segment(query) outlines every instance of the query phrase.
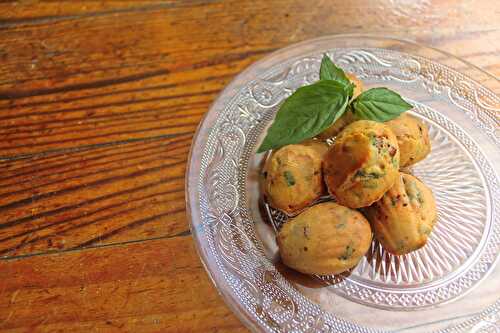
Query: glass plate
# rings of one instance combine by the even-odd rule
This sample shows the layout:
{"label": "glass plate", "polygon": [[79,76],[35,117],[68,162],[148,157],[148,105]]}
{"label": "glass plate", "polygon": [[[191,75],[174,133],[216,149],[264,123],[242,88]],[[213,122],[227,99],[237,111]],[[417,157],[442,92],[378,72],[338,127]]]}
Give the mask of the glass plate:
{"label": "glass plate", "polygon": [[[249,328],[257,332],[372,332],[385,331],[418,332],[500,332],[500,270],[497,264],[500,247],[500,97],[500,83],[496,78],[466,62],[440,51],[402,40],[372,36],[344,35],[306,41],[275,52],[238,75],[218,97],[200,125],[192,145],[186,181],[188,214],[199,254],[211,278],[227,303]],[[410,171],[424,181],[434,192],[438,208],[438,221],[426,247],[408,255],[392,257],[375,242],[366,256],[348,275],[310,277],[290,270],[280,263],[273,230],[266,220],[270,218],[279,222],[284,217],[260,203],[258,176],[264,156],[255,152],[281,101],[299,87],[317,80],[322,53],[327,53],[342,67],[362,79],[366,87],[385,86],[394,89],[415,105],[413,114],[429,125],[432,153]]]}

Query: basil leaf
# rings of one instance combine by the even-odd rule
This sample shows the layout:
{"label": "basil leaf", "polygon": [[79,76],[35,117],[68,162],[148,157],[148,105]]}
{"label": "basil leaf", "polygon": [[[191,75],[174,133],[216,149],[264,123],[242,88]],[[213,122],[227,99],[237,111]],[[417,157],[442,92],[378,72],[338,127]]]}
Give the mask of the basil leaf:
{"label": "basil leaf", "polygon": [[414,107],[403,100],[401,96],[395,92],[387,88],[372,88],[360,94],[353,102],[354,114],[359,119],[374,120],[372,121],[385,122],[397,117],[402,113]]}
{"label": "basil leaf", "polygon": [[351,82],[350,83],[344,86],[344,89],[349,97],[352,97],[354,92],[354,88],[357,86]]}
{"label": "basil leaf", "polygon": [[320,80],[332,80],[340,83],[346,86],[350,86],[350,95],[352,95],[353,85],[342,69],[336,66],[325,53],[321,61],[320,72]]}
{"label": "basil leaf", "polygon": [[344,89],[343,85],[335,81],[327,80],[322,80],[313,84],[299,88],[289,97],[282,104],[263,142],[257,151],[259,153],[289,144],[298,143],[304,140],[311,138],[320,133],[336,121],[345,111],[349,98]]}

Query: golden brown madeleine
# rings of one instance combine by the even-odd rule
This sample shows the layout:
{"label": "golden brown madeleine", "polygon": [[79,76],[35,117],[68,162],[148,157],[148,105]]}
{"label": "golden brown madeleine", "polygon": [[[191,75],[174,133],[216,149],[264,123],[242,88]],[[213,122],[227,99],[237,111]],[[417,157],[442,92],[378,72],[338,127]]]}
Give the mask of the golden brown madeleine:
{"label": "golden brown madeleine", "polygon": [[415,177],[401,172],[398,179],[392,188],[377,202],[365,209],[365,214],[371,223],[375,236],[386,250],[393,254],[402,255],[418,249],[425,245],[430,234],[434,226],[437,216],[436,204],[431,190]]}
{"label": "golden brown madeleine", "polygon": [[339,135],[325,157],[323,169],[327,186],[330,193],[334,195],[339,203],[351,208],[367,207],[381,198],[384,193],[394,184],[398,175],[399,163],[399,150],[396,137],[388,127],[382,123],[365,120],[361,120],[353,123],[346,127]]}
{"label": "golden brown madeleine", "polygon": [[302,145],[310,147],[314,149],[320,155],[322,160],[324,158],[329,149],[329,148],[328,144],[324,141],[316,139],[309,139],[300,143],[300,145]]}
{"label": "golden brown madeleine", "polygon": [[332,138],[338,135],[344,128],[356,120],[352,111],[348,109],[345,112],[337,121],[317,136],[318,139],[325,140]]}
{"label": "golden brown madeleine", "polygon": [[289,214],[293,214],[308,206],[326,192],[323,180],[322,169],[322,160],[321,149],[315,146],[309,146],[300,144],[286,145],[274,152],[266,162],[263,172],[263,190],[269,204],[273,207],[281,210]]}
{"label": "golden brown madeleine", "polygon": [[[325,140],[336,136],[343,129],[348,125],[356,120],[353,113],[349,110],[346,111],[337,121],[324,131],[317,136],[320,139]],[[346,73],[346,75],[351,81],[355,86],[353,93],[354,98],[363,92],[364,88],[362,81],[358,79],[355,75],[350,73]]]}
{"label": "golden brown madeleine", "polygon": [[386,123],[391,129],[397,137],[398,143],[400,150],[400,166],[402,167],[411,165],[424,159],[429,154],[431,147],[427,126],[418,119],[408,114],[402,114],[402,115]]}
{"label": "golden brown madeleine", "polygon": [[324,275],[341,273],[355,266],[368,250],[372,239],[370,224],[362,214],[356,211],[332,202],[325,202],[313,206],[286,222],[278,233],[277,239],[282,260],[284,264],[302,273]]}

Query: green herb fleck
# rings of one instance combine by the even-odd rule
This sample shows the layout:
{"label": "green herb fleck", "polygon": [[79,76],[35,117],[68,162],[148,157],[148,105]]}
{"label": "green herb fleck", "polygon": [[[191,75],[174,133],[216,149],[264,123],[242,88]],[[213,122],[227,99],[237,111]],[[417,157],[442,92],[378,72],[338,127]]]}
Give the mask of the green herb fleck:
{"label": "green herb fleck", "polygon": [[368,188],[373,189],[378,187],[378,184],[374,182],[371,180],[365,180],[363,183],[363,187],[366,188]]}
{"label": "green herb fleck", "polygon": [[370,144],[376,148],[379,153],[387,153],[387,147],[384,147],[384,138],[376,136],[375,134],[371,133],[369,135]]}
{"label": "green herb fleck", "polygon": [[422,197],[421,192],[417,192],[416,198],[417,196],[417,201],[421,204],[423,204],[424,201]]}
{"label": "green herb fleck", "polygon": [[378,141],[376,135],[372,133],[370,133],[369,136],[370,144],[374,146],[376,146]]}
{"label": "green herb fleck", "polygon": [[373,179],[377,179],[380,178],[385,175],[385,173],[369,172],[368,174],[365,170],[361,169],[355,173],[355,178]]}
{"label": "green herb fleck", "polygon": [[415,181],[411,181],[408,186],[408,190],[407,193],[410,200],[415,200],[419,202],[421,205],[424,201],[421,193],[418,189]]}
{"label": "green herb fleck", "polygon": [[372,172],[367,172],[363,169],[360,169],[355,173],[353,177],[356,181],[360,181],[365,188],[375,188],[379,185],[375,182],[372,180],[378,179],[385,175],[385,171],[384,173]]}
{"label": "green herb fleck", "polygon": [[352,245],[347,245],[344,252],[339,258],[341,260],[347,260],[351,258],[351,257],[355,251],[355,250]]}
{"label": "green herb fleck", "polygon": [[336,224],[336,229],[342,229],[346,227],[346,223],[340,223]]}
{"label": "green herb fleck", "polygon": [[285,179],[288,186],[294,186],[295,184],[295,180],[292,173],[289,171],[284,171],[283,175]]}
{"label": "green herb fleck", "polygon": [[422,234],[429,235],[431,231],[431,229],[427,226],[423,224],[419,226],[419,233]]}
{"label": "green herb fleck", "polygon": [[395,157],[394,155],[391,159],[391,162],[393,166],[395,169],[399,169],[399,162]]}

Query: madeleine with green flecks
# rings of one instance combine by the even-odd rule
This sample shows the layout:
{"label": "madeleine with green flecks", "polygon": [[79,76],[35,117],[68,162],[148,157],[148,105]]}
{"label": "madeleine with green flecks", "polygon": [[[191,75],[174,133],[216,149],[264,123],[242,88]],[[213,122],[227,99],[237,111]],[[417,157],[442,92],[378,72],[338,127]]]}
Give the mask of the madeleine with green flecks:
{"label": "madeleine with green flecks", "polygon": [[355,266],[369,249],[372,238],[370,224],[362,214],[355,210],[337,204],[333,202],[324,202],[308,208],[297,216],[287,221],[279,231],[277,239],[281,257],[284,264],[302,273],[323,275],[336,274],[346,271]]}
{"label": "madeleine with green flecks", "polygon": [[396,136],[400,150],[400,166],[403,167],[412,165],[424,159],[431,152],[431,145],[427,126],[418,119],[408,114],[402,114],[402,115],[385,123],[389,126]]}
{"label": "madeleine with green flecks", "polygon": [[262,178],[264,194],[268,202],[271,206],[284,212],[289,215],[293,215],[311,204],[321,196],[327,193],[323,182],[322,163],[323,157],[327,150],[326,144],[314,141],[301,144],[294,144],[285,146],[273,152],[266,162],[262,174]]}
{"label": "madeleine with green flecks", "polygon": [[380,200],[364,210],[366,216],[371,223],[375,236],[385,249],[393,254],[400,255],[408,253],[417,250],[425,245],[431,232],[432,232],[437,216],[436,204],[431,190],[414,176],[400,172],[398,179],[394,185]]}
{"label": "madeleine with green flecks", "polygon": [[325,181],[329,191],[337,200],[341,204],[351,208],[357,208],[366,207],[379,200],[386,191],[392,187],[398,176],[399,162],[399,149],[396,137],[387,125],[375,121],[361,120],[353,123],[346,127],[339,135],[325,157],[324,166]]}

